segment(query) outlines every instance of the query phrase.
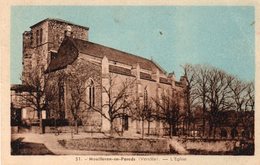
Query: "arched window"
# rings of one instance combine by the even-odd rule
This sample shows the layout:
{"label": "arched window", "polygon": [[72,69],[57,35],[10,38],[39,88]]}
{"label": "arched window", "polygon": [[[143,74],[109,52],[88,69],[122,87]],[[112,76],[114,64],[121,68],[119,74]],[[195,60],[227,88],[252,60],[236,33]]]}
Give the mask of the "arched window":
{"label": "arched window", "polygon": [[89,96],[89,105],[90,107],[94,107],[95,105],[95,89],[93,80],[90,80],[89,89],[88,88]]}

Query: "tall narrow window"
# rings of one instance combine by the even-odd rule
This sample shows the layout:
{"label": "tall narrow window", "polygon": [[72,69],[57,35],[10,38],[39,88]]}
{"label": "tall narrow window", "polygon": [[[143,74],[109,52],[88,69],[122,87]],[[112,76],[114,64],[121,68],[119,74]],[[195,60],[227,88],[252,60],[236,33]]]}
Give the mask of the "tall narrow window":
{"label": "tall narrow window", "polygon": [[123,115],[122,120],[122,124],[123,130],[128,130],[129,124],[128,119],[128,115]]}
{"label": "tall narrow window", "polygon": [[38,44],[39,40],[39,30],[37,30],[36,33],[36,46],[38,46],[39,42]]}
{"label": "tall narrow window", "polygon": [[144,106],[147,106],[148,104],[148,98],[147,85],[144,89]]}
{"label": "tall narrow window", "polygon": [[89,103],[90,107],[94,107],[95,103],[95,90],[94,83],[91,79],[89,87]]}
{"label": "tall narrow window", "polygon": [[93,85],[92,90],[92,106],[96,105],[95,104],[95,89]]}
{"label": "tall narrow window", "polygon": [[43,29],[40,29],[40,44],[42,44],[43,33]]}

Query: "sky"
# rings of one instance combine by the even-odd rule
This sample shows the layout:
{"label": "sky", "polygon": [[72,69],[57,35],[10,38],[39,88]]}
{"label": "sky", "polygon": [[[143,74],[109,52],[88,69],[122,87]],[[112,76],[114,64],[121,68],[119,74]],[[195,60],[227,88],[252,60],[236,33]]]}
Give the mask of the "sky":
{"label": "sky", "polygon": [[174,72],[178,80],[183,73],[183,70],[181,66],[185,64],[205,64],[214,66],[223,70],[230,74],[234,75],[245,81],[254,81],[255,77],[255,28],[254,24],[255,18],[255,10],[253,6],[151,6],[13,6],[11,9],[11,84],[21,83],[20,78],[22,71],[22,32],[30,30],[30,26],[46,18],[57,18],[72,22],[80,25],[89,27],[89,41],[93,42],[151,59],[157,63],[168,72]]}

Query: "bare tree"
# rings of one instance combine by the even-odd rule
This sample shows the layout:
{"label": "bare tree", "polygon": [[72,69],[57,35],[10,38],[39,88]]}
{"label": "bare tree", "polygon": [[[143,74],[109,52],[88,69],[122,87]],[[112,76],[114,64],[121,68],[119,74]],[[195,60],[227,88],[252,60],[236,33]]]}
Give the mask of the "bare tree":
{"label": "bare tree", "polygon": [[236,79],[230,84],[230,88],[232,92],[232,98],[234,103],[234,107],[236,111],[236,121],[234,127],[237,127],[238,124],[242,122],[243,111],[245,111],[246,107],[246,94],[247,85],[238,79]]}
{"label": "bare tree", "polygon": [[233,82],[234,78],[230,76],[229,76],[224,72],[215,68],[213,68],[208,75],[207,79],[209,80],[208,83],[208,89],[209,93],[208,93],[207,97],[209,101],[210,112],[209,127],[210,125],[209,131],[211,136],[213,129],[213,137],[215,137],[216,132],[216,128],[221,125],[221,121],[223,121],[224,120],[221,112],[228,110],[232,107],[231,95],[231,91],[229,88],[230,84]]}
{"label": "bare tree", "polygon": [[[149,96],[144,95],[143,100],[139,97],[135,98],[133,103],[131,107],[131,116],[133,120],[141,121],[142,128],[141,130],[142,138],[144,138],[144,122],[147,121],[148,123],[153,121],[156,117],[156,116],[153,112],[154,109],[153,109],[151,100],[147,97]],[[148,125],[148,136],[149,134],[149,129],[150,129]]]}
{"label": "bare tree", "polygon": [[[236,125],[240,122],[247,126],[248,122],[246,121],[252,121],[253,115],[252,111],[254,110],[254,83],[246,83],[239,79],[233,76],[228,74],[220,69],[205,65],[184,65],[184,72],[187,79],[187,87],[185,92],[186,104],[186,110],[187,114],[188,122],[194,122],[192,115],[192,111],[194,107],[198,107],[198,109],[202,109],[202,127],[203,135],[205,135],[205,131],[208,123],[209,129],[209,136],[213,135],[215,138],[216,130],[217,128],[229,123],[229,124],[235,121]],[[232,110],[235,110],[235,113],[232,113]],[[233,119],[228,119],[229,116]],[[189,123],[187,127],[189,130]]]}
{"label": "bare tree", "polygon": [[80,118],[81,104],[82,103],[84,102],[85,94],[86,96],[85,92],[87,88],[85,84],[85,81],[81,79],[75,75],[71,75],[70,73],[70,76],[66,79],[68,80],[67,82],[71,85],[68,85],[69,95],[70,100],[68,106],[71,113],[73,122],[74,122],[75,130],[76,134],[78,134],[78,123]]}
{"label": "bare tree", "polygon": [[[255,121],[254,112],[255,101],[254,98],[255,98],[254,83],[252,82],[246,84],[245,99],[245,108],[241,115],[242,122],[244,129],[248,132],[246,133],[250,134],[249,131],[251,132],[251,139],[254,135],[254,119]],[[249,135],[248,137],[250,137]]]}
{"label": "bare tree", "polygon": [[[75,62],[66,68],[62,74],[64,84],[66,88],[67,106],[69,110],[71,115],[69,117],[74,126],[76,134],[78,131],[78,124],[82,116],[83,110],[90,109],[98,113],[110,122],[110,128],[111,132],[115,131],[113,126],[115,119],[122,118],[129,114],[128,113],[132,100],[130,99],[131,93],[131,89],[134,85],[135,79],[125,79],[124,81],[120,81],[120,85],[116,80],[117,76],[113,74],[109,74],[108,82],[109,86],[106,86],[100,82],[102,82],[101,77],[101,69],[99,65],[80,58]],[[89,80],[95,78],[99,79],[93,84],[98,87],[107,97],[107,101],[102,103],[102,105],[97,104],[93,105],[93,99],[91,104],[87,98],[87,93],[90,86]],[[107,112],[103,111],[104,108],[106,108]],[[100,69],[94,69],[98,67]]]}
{"label": "bare tree", "polygon": [[186,118],[185,116],[187,123],[186,122],[187,127],[187,131],[189,132],[191,123],[194,119],[193,120],[192,109],[195,108],[195,102],[197,98],[195,87],[197,82],[196,81],[196,72],[193,65],[188,64],[183,65],[184,75],[186,79],[186,86],[184,90],[185,103],[186,109]]}
{"label": "bare tree", "polygon": [[[249,115],[250,114],[249,120],[247,120],[249,124],[248,126],[250,131],[251,131],[252,135],[251,133],[251,138],[254,138],[255,122],[255,89],[254,82],[250,82],[248,85],[247,92],[247,96],[248,102],[247,100],[246,106],[246,110],[248,110],[250,111]],[[247,107],[251,107],[249,109]]]}
{"label": "bare tree", "polygon": [[254,111],[255,105],[255,91],[254,84],[255,83],[251,82],[249,83],[248,83],[246,91],[247,93],[246,108],[246,110]]}
{"label": "bare tree", "polygon": [[207,89],[208,78],[209,70],[207,66],[205,66],[197,65],[196,67],[195,65],[196,77],[195,79],[196,83],[195,90],[195,95],[197,95],[198,101],[201,106],[202,103],[202,118],[203,122],[202,127],[202,134],[204,137],[205,133],[206,121],[207,105],[208,99],[207,101],[208,87]]}
{"label": "bare tree", "polygon": [[[125,80],[121,80],[117,81],[118,76],[115,74],[110,73],[108,78],[109,84],[108,82],[108,86],[102,85],[102,88],[103,92],[107,98],[106,102],[102,103],[102,107],[100,108],[93,108],[93,110],[97,112],[110,122],[110,129],[112,136],[116,130],[117,131],[115,127],[114,126],[114,121],[119,118],[122,118],[129,115],[131,107],[131,105],[134,101],[131,96],[136,79],[132,78],[126,78]],[[104,107],[108,111],[106,112],[103,111]]]}
{"label": "bare tree", "polygon": [[[44,74],[43,69],[38,69],[36,70],[32,70],[29,74],[25,80],[24,78],[23,85],[28,86],[28,90],[25,92],[28,94],[22,95],[22,100],[26,102],[29,106],[37,111],[37,116],[39,120],[40,132],[40,133],[44,133],[42,114],[43,109],[44,110],[48,111],[49,109],[49,104],[53,99],[55,96],[55,88],[49,83],[51,79],[51,75]],[[44,68],[40,66],[39,66],[39,68]]]}
{"label": "bare tree", "polygon": [[[78,122],[79,124],[81,117],[82,119],[82,113],[84,109],[85,111],[87,107],[83,105],[88,104],[86,100],[86,96],[87,90],[89,86],[88,82],[91,78],[96,77],[101,73],[98,69],[93,69],[98,65],[96,64],[85,61],[82,59],[78,59],[74,64],[69,66],[62,74],[65,74],[62,77],[64,78],[62,82],[65,87],[66,85],[66,96],[68,100],[67,105],[67,106],[70,111],[71,116],[69,116],[69,118],[73,124],[75,129],[75,133],[78,134]],[[97,86],[101,84],[97,81]],[[95,108],[93,107],[89,105],[88,107]]]}
{"label": "bare tree", "polygon": [[171,138],[174,134],[175,137],[177,134],[177,124],[182,116],[181,112],[180,111],[180,107],[179,102],[180,102],[178,97],[173,97],[177,95],[171,94],[163,94],[161,98],[163,99],[153,99],[156,105],[159,109],[157,112],[157,116],[159,120],[166,122],[169,126],[170,127],[169,131],[169,135]]}
{"label": "bare tree", "polygon": [[[51,87],[51,95],[55,97],[49,101],[48,100],[49,116],[50,118],[54,119],[55,128],[57,126],[56,124],[56,120],[59,119],[61,119],[65,117],[64,104],[65,95],[64,97],[65,90],[64,92],[64,86],[65,76],[64,71],[60,70],[62,71],[57,71],[54,73],[46,73],[50,78],[51,76],[51,80],[49,80],[48,85],[49,83],[48,87]],[[47,94],[46,99],[50,98]]]}

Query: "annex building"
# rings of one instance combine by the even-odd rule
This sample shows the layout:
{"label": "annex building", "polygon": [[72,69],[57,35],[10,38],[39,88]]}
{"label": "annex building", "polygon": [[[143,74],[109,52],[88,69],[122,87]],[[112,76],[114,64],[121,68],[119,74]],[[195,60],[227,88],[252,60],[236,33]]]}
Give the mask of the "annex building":
{"label": "annex building", "polygon": [[23,32],[23,61],[22,84],[11,86],[11,98],[12,118],[19,123],[31,123],[39,118],[36,109],[27,102],[22,97],[34,89],[30,89],[30,82],[35,73],[39,76],[50,77],[49,80],[44,79],[40,84],[46,84],[55,86],[50,90],[57,95],[51,97],[47,95],[43,99],[49,99],[48,106],[42,112],[43,119],[49,119],[53,118],[73,120],[80,120],[79,124],[82,128],[82,131],[110,131],[112,122],[113,129],[120,130],[130,134],[140,133],[142,128],[141,120],[145,120],[143,126],[146,133],[149,126],[150,133],[159,134],[163,134],[164,128],[168,127],[166,123],[154,118],[147,120],[144,119],[142,111],[147,110],[150,106],[150,112],[156,113],[160,111],[160,107],[156,106],[156,102],[163,102],[163,96],[171,96],[178,104],[181,112],[184,108],[184,91],[186,84],[186,80],[184,76],[181,77],[180,81],[176,81],[174,73],[168,73],[154,61],[135,55],[111,48],[89,41],[88,37],[89,28],[59,19],[54,19],[48,18],[31,26],[29,31]]}

